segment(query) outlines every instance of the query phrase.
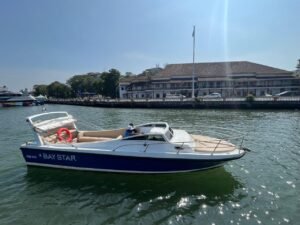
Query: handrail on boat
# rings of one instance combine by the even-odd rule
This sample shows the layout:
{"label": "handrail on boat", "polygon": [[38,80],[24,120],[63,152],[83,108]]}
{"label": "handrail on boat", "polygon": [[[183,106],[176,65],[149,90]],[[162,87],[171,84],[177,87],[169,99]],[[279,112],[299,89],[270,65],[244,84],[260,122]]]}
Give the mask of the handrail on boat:
{"label": "handrail on boat", "polygon": [[[135,143],[129,144],[131,143],[125,144],[123,144],[115,147],[112,151],[116,151],[121,148],[128,146],[143,146],[143,152],[147,152],[150,146],[159,145],[165,145],[174,144],[174,149],[176,149],[178,155],[182,150],[188,150],[201,151],[200,149],[196,147],[192,147],[187,144],[194,143],[190,141],[188,142],[176,142],[170,143],[166,142],[150,143],[144,142],[146,143],[137,144],[139,143]],[[217,142],[209,141],[200,141],[203,143],[212,143],[216,145],[214,146],[208,147],[208,149],[210,148],[214,150],[208,151],[203,151],[213,155],[217,152],[216,151],[218,148],[232,147],[232,150],[237,149],[239,150],[239,154],[242,149],[242,145],[235,145],[230,142],[228,142],[228,146],[225,142],[224,146],[225,145],[224,147],[222,146],[220,147],[220,143],[221,145],[222,141],[227,141],[224,139],[217,139]]]}
{"label": "handrail on boat", "polygon": [[222,139],[220,139],[218,143],[215,147],[212,153],[210,154],[213,155],[220,143],[221,143]]}
{"label": "handrail on boat", "polygon": [[[202,133],[202,135],[214,136],[219,139],[221,139],[225,141],[236,142],[232,144],[236,144],[234,145],[239,146],[239,150],[243,148],[243,143],[247,134],[247,133],[234,129],[226,128],[222,127],[208,126],[209,127],[205,126],[202,128],[206,128],[204,133],[203,135],[203,130],[192,129],[191,132],[198,132]],[[206,131],[211,131],[211,130],[215,131],[212,133]]]}
{"label": "handrail on boat", "polygon": [[[71,118],[73,117],[66,112],[64,111],[58,111],[56,112],[49,112],[38,114],[37,114],[27,117],[26,121],[30,123],[31,124],[35,123],[31,120],[38,118],[39,117],[50,115],[60,114],[63,115],[63,114],[66,116],[61,116],[57,118],[63,119],[67,118]],[[51,119],[49,120],[51,120],[55,119],[53,118]]]}

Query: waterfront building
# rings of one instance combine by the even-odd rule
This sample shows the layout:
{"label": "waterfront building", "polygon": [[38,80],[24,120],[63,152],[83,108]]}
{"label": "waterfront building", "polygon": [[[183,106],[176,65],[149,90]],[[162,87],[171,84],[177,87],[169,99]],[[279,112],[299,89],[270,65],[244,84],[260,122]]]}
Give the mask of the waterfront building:
{"label": "waterfront building", "polygon": [[298,59],[298,64],[297,64],[295,72],[294,71],[294,76],[299,77],[300,77],[300,59]]}
{"label": "waterfront building", "polygon": [[[250,94],[257,96],[265,96],[267,93],[273,95],[285,91],[300,91],[300,78],[295,76],[292,72],[264,65],[246,61],[235,61],[231,62],[221,62],[195,63],[194,81],[195,97],[204,96],[213,93],[219,93],[224,97],[244,97]],[[126,99],[155,98],[165,98],[167,94],[176,95],[183,95],[187,97],[192,97],[193,63],[187,63],[185,64],[169,64],[164,69],[160,70],[155,74],[148,74],[145,71],[142,75],[124,77],[120,81],[119,87],[120,99]]]}

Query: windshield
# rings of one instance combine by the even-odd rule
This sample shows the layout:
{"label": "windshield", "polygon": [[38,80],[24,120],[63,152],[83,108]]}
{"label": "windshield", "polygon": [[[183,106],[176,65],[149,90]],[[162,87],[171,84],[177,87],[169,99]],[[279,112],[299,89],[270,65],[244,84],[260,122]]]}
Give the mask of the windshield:
{"label": "windshield", "polygon": [[54,119],[65,118],[69,115],[68,114],[63,112],[57,112],[59,113],[54,113],[44,114],[33,118],[30,120],[34,123],[40,123],[40,122]]}

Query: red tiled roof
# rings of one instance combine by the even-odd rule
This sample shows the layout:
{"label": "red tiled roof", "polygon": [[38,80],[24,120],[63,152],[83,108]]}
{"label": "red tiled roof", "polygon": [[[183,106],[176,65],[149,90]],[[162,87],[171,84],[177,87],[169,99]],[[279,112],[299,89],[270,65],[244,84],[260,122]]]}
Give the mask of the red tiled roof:
{"label": "red tiled roof", "polygon": [[[195,76],[225,76],[231,74],[275,74],[285,74],[291,72],[284,70],[275,68],[263,65],[245,61],[238,61],[234,62],[223,62],[201,63],[195,63]],[[192,75],[193,67],[193,63],[188,63],[186,64],[171,64],[167,65],[165,69],[158,73],[155,77],[176,76],[181,76]]]}
{"label": "red tiled roof", "polygon": [[120,80],[120,83],[132,82],[136,82],[145,81],[148,79],[145,75],[141,74],[139,75],[135,75],[124,77],[123,76]]}
{"label": "red tiled roof", "polygon": [[[208,77],[212,78],[217,77],[223,77],[227,75],[242,74],[249,74],[272,75],[276,75],[289,74],[291,76],[292,72],[272,67],[260,64],[250,62],[246,61],[233,61],[229,62],[217,62],[199,63],[195,63],[195,76],[202,77]],[[173,76],[192,76],[193,67],[193,63],[188,63],[184,64],[169,64],[162,70],[156,74],[150,77],[153,79],[165,78],[167,79]],[[144,75],[138,75],[136,76],[132,76],[124,78],[119,82],[137,82],[146,81],[148,78]]]}

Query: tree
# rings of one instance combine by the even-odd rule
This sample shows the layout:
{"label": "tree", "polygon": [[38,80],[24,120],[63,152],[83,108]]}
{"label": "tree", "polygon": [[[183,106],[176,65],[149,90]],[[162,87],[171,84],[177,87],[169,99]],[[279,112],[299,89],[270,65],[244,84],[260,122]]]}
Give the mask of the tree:
{"label": "tree", "polygon": [[36,96],[41,95],[45,96],[48,95],[47,89],[47,85],[34,85],[34,91],[35,89],[34,94]]}
{"label": "tree", "polygon": [[68,80],[67,79],[67,84],[70,85],[70,86],[72,89],[76,94],[80,94],[80,93],[84,92],[84,75],[75,75],[72,77]]}
{"label": "tree", "polygon": [[102,82],[101,77],[101,73],[94,73],[90,72],[90,73],[79,75],[75,75],[68,80],[67,83],[77,95],[80,95],[85,92],[102,94],[101,93],[102,91],[102,85],[101,87]]}
{"label": "tree", "polygon": [[61,82],[56,81],[47,86],[47,90],[49,97],[62,98],[68,98],[73,97],[73,92],[71,88],[68,85],[60,83]]}
{"label": "tree", "polygon": [[115,69],[111,69],[107,72],[100,73],[98,72],[91,72],[86,74],[76,75],[72,76],[71,78],[67,80],[67,85],[57,82],[57,81],[50,84],[47,88],[47,94],[51,97],[61,98],[65,98],[70,97],[74,95],[81,96],[86,92],[100,94],[108,97],[115,98],[118,96],[118,88],[120,76],[121,76],[119,71]]}
{"label": "tree", "polygon": [[136,75],[131,72],[126,72],[125,75],[125,77],[135,76],[133,75]]}
{"label": "tree", "polygon": [[108,97],[115,98],[118,96],[118,88],[120,76],[120,72],[118,70],[114,69],[110,69],[109,72],[103,72],[101,76],[101,77],[103,81],[103,95]]}

